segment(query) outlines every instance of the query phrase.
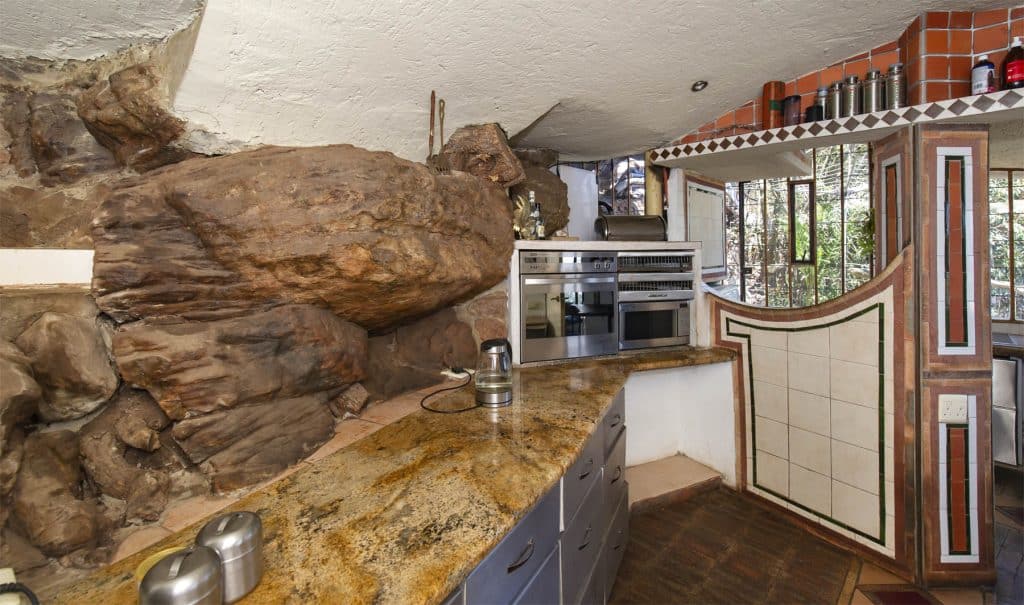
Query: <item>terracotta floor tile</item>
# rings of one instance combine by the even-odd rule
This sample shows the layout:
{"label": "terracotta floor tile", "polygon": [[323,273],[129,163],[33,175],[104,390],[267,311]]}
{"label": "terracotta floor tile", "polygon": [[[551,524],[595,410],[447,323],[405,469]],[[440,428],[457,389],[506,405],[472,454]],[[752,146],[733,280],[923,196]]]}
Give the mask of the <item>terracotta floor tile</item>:
{"label": "terracotta floor tile", "polygon": [[238,497],[226,496],[200,495],[171,504],[164,513],[161,524],[173,532],[179,531],[237,501]]}
{"label": "terracotta floor tile", "polygon": [[908,582],[889,572],[869,563],[865,562],[862,567],[858,582],[858,584],[907,584]]}
{"label": "terracotta floor tile", "polygon": [[629,485],[629,498],[630,504],[691,486],[721,476],[718,472],[682,455],[678,455],[631,467],[626,468],[626,478]]}
{"label": "terracotta floor tile", "polygon": [[359,419],[347,419],[337,425],[334,437],[307,458],[306,462],[313,463],[374,432],[382,428],[381,424]]}
{"label": "terracotta floor tile", "polygon": [[984,605],[984,595],[980,589],[934,589],[928,591],[932,596],[944,605]]}
{"label": "terracotta floor tile", "polygon": [[156,525],[147,526],[131,534],[119,544],[110,562],[113,563],[125,558],[153,544],[171,534],[172,532],[162,526]]}
{"label": "terracotta floor tile", "polygon": [[872,601],[865,595],[859,590],[855,590],[853,595],[850,601],[850,605],[874,605]]}

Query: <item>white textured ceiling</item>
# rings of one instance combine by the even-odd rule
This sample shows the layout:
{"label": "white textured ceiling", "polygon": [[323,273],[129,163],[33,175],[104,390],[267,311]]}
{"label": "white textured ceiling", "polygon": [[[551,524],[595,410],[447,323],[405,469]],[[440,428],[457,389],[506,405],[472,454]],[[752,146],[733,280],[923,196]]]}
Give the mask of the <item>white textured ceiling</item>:
{"label": "white textured ceiling", "polygon": [[[540,2],[531,0],[209,0],[191,62],[174,102],[175,111],[192,123],[191,141],[199,151],[225,151],[255,144],[308,145],[350,143],[421,160],[427,153],[428,96],[432,88],[447,99],[449,133],[462,124],[498,121],[524,145],[553,147],[566,158],[589,159],[635,152],[659,145],[756,96],[765,80],[790,78],[896,38],[915,16],[927,10],[1003,7],[1006,1],[888,0],[793,2],[757,0]],[[187,16],[197,1],[75,0],[64,2],[0,0],[5,19],[13,12],[19,25],[0,25],[0,55],[59,53],[80,59],[118,37],[130,38],[173,27],[176,16]],[[712,82],[706,91],[696,95],[688,89],[697,78]]]}
{"label": "white textured ceiling", "polygon": [[198,13],[203,0],[0,0],[0,56],[16,58],[34,57],[51,60],[77,59],[82,60],[93,59],[122,49],[131,44],[158,41],[187,26]]}

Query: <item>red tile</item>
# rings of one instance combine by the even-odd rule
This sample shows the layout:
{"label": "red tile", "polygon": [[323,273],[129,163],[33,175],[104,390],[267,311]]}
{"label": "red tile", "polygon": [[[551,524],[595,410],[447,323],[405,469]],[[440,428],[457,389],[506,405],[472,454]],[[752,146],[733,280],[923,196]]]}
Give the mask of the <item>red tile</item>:
{"label": "red tile", "polygon": [[892,42],[875,47],[871,52],[872,55],[881,53],[885,52],[894,51],[898,50],[898,44],[896,40]]}
{"label": "red tile", "polygon": [[868,58],[869,52],[865,52],[846,58],[842,63],[846,63],[850,62]]}
{"label": "red tile", "polygon": [[945,100],[950,98],[949,86],[948,83],[940,83],[928,82],[924,90],[924,96],[921,102],[933,102]]}
{"label": "red tile", "polygon": [[785,83],[784,92],[785,96],[788,96],[796,94],[796,80],[791,80]]}
{"label": "red tile", "polygon": [[689,134],[683,137],[680,144],[686,144],[695,142],[699,139],[699,135],[695,133]]}
{"label": "red tile", "polygon": [[817,87],[819,86],[818,82],[819,72],[813,72],[797,79],[796,84],[796,88],[797,94],[803,94],[816,91]]}
{"label": "red tile", "polygon": [[908,27],[908,31],[912,33],[920,32],[922,29],[922,23],[921,18],[919,15]]}
{"label": "red tile", "polygon": [[947,56],[930,56],[925,58],[925,68],[924,79],[929,80],[947,80],[949,76],[949,61]]}
{"label": "red tile", "polygon": [[895,51],[888,51],[876,54],[872,54],[870,61],[872,67],[878,69],[884,73],[886,72],[889,66],[899,61],[899,54]]}
{"label": "red tile", "polygon": [[849,62],[844,65],[844,75],[846,76],[855,75],[862,79],[863,79],[867,71],[869,62],[867,58]]}
{"label": "red tile", "polygon": [[906,66],[906,70],[908,81],[920,82],[925,80],[924,71],[924,59],[919,60],[913,59]]}
{"label": "red tile", "polygon": [[805,110],[813,104],[816,96],[816,92],[809,93],[801,94],[801,107]]}
{"label": "red tile", "polygon": [[1024,37],[1024,19],[1016,19],[1011,21],[1010,28],[1010,34],[1011,38],[1017,36]]}
{"label": "red tile", "polygon": [[965,80],[969,81],[971,76],[971,72],[974,62],[969,54],[968,56],[954,56],[949,59],[950,80]]}
{"label": "red tile", "polygon": [[827,68],[820,72],[820,81],[822,86],[827,86],[833,82],[842,80],[843,74],[843,68],[841,65]]}
{"label": "red tile", "polygon": [[919,83],[910,83],[908,86],[908,96],[907,94],[908,103],[912,105],[919,104],[923,101],[925,86]]}
{"label": "red tile", "polygon": [[975,29],[980,28],[1008,21],[1009,11],[1006,7],[999,9],[994,9],[986,11],[975,12],[973,25]]}
{"label": "red tile", "polygon": [[948,28],[949,20],[949,13],[945,11],[936,11],[934,12],[929,12],[925,14],[925,27],[930,28],[941,28],[943,29]]}
{"label": "red tile", "polygon": [[952,29],[968,29],[972,28],[973,17],[973,13],[969,11],[952,11],[950,14],[950,20],[949,27]]}
{"label": "red tile", "polygon": [[915,31],[908,35],[907,46],[907,60],[909,61],[923,54],[922,41],[921,35]]}
{"label": "red tile", "polygon": [[757,103],[756,99],[751,99],[742,105],[742,107],[753,106]]}
{"label": "red tile", "polygon": [[1011,9],[1010,16],[1011,19],[1015,19],[1024,18],[1024,7],[1019,7]]}
{"label": "red tile", "polygon": [[751,125],[754,121],[754,115],[753,104],[751,103],[736,110],[735,115],[735,120],[737,125]]}
{"label": "red tile", "polygon": [[947,30],[927,30],[924,32],[925,40],[925,52],[928,54],[944,54],[948,52],[949,44],[949,34]]}
{"label": "red tile", "polygon": [[971,85],[970,81],[964,81],[962,82],[954,82],[950,83],[951,98],[959,98],[969,96],[971,96]]}
{"label": "red tile", "polygon": [[992,52],[987,53],[989,60],[995,65],[997,70],[997,74],[1001,72],[1001,67],[1004,59],[1008,51],[1007,50],[998,51]]}
{"label": "red tile", "polygon": [[972,32],[969,30],[950,30],[949,35],[949,51],[951,54],[970,55],[972,46]]}
{"label": "red tile", "polygon": [[715,122],[710,122],[702,125],[699,129],[699,133],[707,133],[713,131],[715,128]]}
{"label": "red tile", "polygon": [[976,29],[974,32],[972,52],[976,54],[989,51],[1006,49],[1009,45],[1008,41],[1009,29],[1007,24],[1002,24],[982,29]]}

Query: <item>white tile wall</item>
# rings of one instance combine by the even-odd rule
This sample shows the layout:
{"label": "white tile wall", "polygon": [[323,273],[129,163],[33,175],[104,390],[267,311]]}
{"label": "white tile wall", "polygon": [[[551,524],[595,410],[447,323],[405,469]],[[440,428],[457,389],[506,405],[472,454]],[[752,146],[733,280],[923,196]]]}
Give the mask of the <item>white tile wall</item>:
{"label": "white tile wall", "polygon": [[808,470],[795,464],[790,464],[789,495],[792,500],[817,511],[826,511],[831,510],[831,481],[828,476]]}
{"label": "white tile wall", "polygon": [[789,389],[789,421],[792,426],[823,435],[830,435],[830,399],[822,396]]}
{"label": "white tile wall", "polygon": [[879,395],[878,379],[879,375],[877,365],[872,366],[834,359],[830,359],[830,367],[831,389],[830,394],[831,398],[867,406],[877,406]]}
{"label": "white tile wall", "polygon": [[822,329],[804,330],[790,333],[789,338],[789,351],[824,357],[828,357],[830,349],[829,334],[829,329],[823,327]]}
{"label": "white tile wall", "polygon": [[879,510],[880,502],[876,495],[850,486],[841,482],[832,480],[832,516],[837,520],[854,528],[873,536],[877,536],[879,532]]}
{"label": "white tile wall", "polygon": [[810,432],[791,426],[789,430],[789,461],[808,469],[831,476],[832,472],[830,464],[830,438]]}
{"label": "white tile wall", "polygon": [[788,464],[784,458],[774,456],[767,452],[759,450],[757,453],[757,476],[758,484],[777,493],[788,497],[789,492],[788,479],[789,479]]}
{"label": "white tile wall", "polygon": [[[858,322],[844,322],[829,328],[829,337],[832,344],[832,359],[837,359],[869,365],[878,366],[879,341],[877,329],[873,330]],[[872,316],[878,313],[867,313]]]}
{"label": "white tile wall", "polygon": [[788,349],[787,345],[788,341],[788,332],[780,330],[779,331],[769,330],[752,329],[750,333],[751,335],[751,345],[756,346],[778,349],[784,351]]}
{"label": "white tile wall", "polygon": [[782,458],[788,458],[788,443],[787,424],[771,420],[761,416],[755,416],[756,441],[757,449],[766,451]]}
{"label": "white tile wall", "polygon": [[788,357],[789,371],[789,384],[790,388],[814,394],[826,396],[829,394],[829,358],[790,352]]}
{"label": "white tile wall", "polygon": [[759,380],[754,380],[755,411],[757,415],[766,417],[783,423],[788,422],[789,417],[787,395],[787,388]]}
{"label": "white tile wall", "polygon": [[879,414],[877,409],[836,400],[831,400],[831,436],[835,439],[864,448],[875,450],[878,448]]}
{"label": "white tile wall", "polygon": [[832,475],[834,479],[874,494],[879,495],[879,457],[878,452],[855,446],[833,439],[831,443]]}
{"label": "white tile wall", "polygon": [[753,345],[750,347],[753,367],[753,380],[760,380],[782,386],[787,386],[787,352],[776,349]]}

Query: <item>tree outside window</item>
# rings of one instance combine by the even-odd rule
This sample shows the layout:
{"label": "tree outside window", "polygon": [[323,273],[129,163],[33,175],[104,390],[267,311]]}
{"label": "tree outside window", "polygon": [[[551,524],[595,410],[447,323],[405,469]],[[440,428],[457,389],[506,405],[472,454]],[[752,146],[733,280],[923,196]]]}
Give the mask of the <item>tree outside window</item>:
{"label": "tree outside window", "polygon": [[991,316],[993,320],[1019,322],[1024,321],[1024,169],[996,169],[989,172],[989,226],[990,230]]}

